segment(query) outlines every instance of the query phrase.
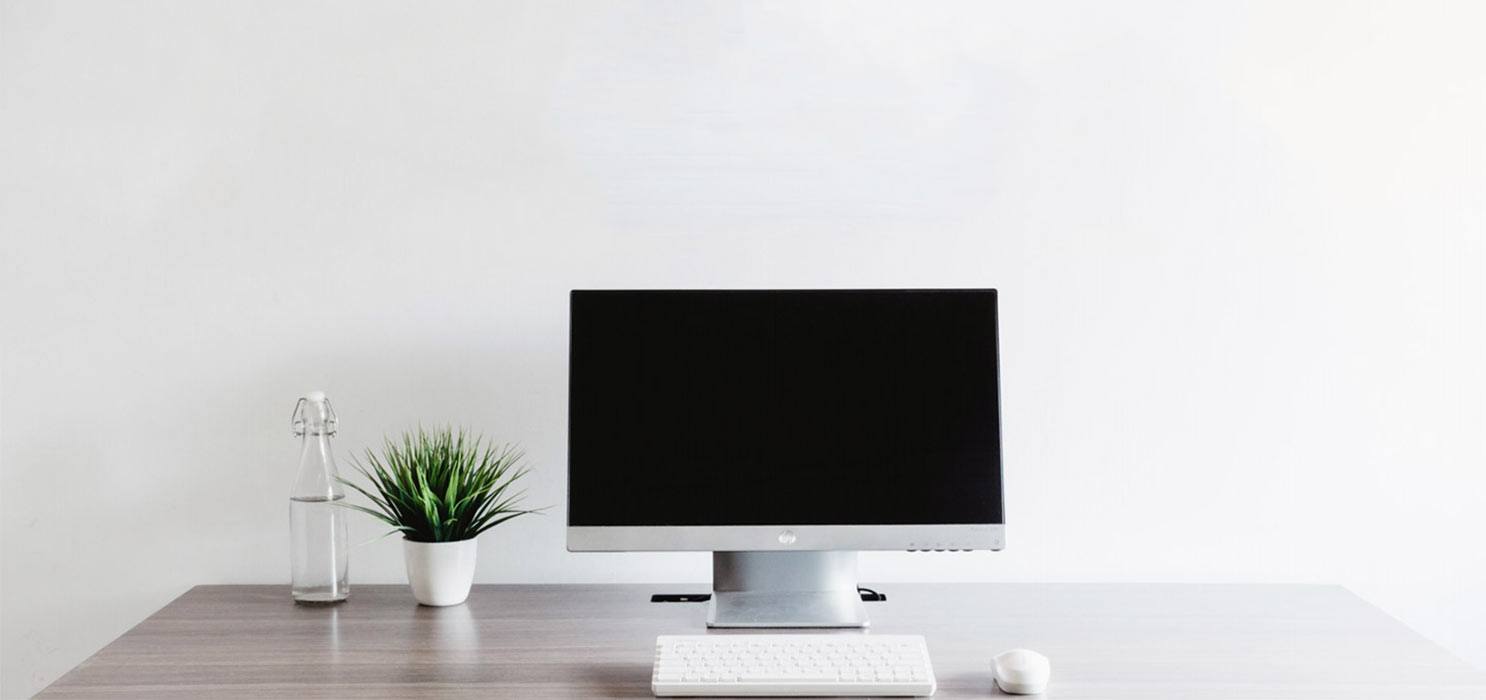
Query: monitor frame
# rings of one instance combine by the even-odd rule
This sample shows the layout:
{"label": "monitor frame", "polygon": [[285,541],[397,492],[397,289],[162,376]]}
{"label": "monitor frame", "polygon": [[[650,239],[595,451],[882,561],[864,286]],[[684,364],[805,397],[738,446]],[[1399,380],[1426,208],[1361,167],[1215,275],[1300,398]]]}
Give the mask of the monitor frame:
{"label": "monitor frame", "polygon": [[[716,552],[859,551],[940,551],[1001,550],[1005,547],[1004,461],[998,453],[995,468],[1001,477],[1002,523],[804,525],[789,525],[573,526],[571,522],[571,463],[564,489],[567,551],[573,552],[609,552],[680,551]],[[571,290],[569,303],[569,378],[572,358],[572,301],[577,294],[590,291],[721,292],[802,292],[825,291],[854,292],[990,292],[997,310],[993,347],[996,377],[997,435],[1002,436],[1001,408],[999,295],[994,288],[915,288],[905,289],[635,289]],[[572,385],[569,381],[569,429],[571,425]]]}

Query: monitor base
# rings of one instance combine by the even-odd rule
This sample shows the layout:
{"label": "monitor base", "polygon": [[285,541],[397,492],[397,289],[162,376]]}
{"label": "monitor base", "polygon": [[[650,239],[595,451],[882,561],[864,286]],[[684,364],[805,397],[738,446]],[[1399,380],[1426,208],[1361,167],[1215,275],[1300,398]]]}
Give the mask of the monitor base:
{"label": "monitor base", "polygon": [[823,551],[800,552],[713,552],[713,594],[708,607],[707,626],[711,628],[865,628],[870,624],[857,589],[857,552]]}

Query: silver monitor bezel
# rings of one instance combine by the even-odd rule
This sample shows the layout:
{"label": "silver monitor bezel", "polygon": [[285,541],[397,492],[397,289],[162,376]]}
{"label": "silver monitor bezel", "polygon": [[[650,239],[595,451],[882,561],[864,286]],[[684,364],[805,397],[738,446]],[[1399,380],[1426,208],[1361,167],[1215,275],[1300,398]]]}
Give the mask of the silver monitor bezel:
{"label": "silver monitor bezel", "polygon": [[567,550],[573,552],[671,551],[811,551],[854,550],[858,551],[999,550],[1004,548],[1004,524],[958,524],[896,525],[869,525],[629,526],[567,526]]}
{"label": "silver monitor bezel", "polygon": [[[567,512],[566,550],[573,552],[699,551],[703,552],[754,551],[830,551],[835,550],[880,551],[1003,550],[1005,543],[1005,523],[807,525],[573,526]],[[996,345],[995,352],[997,383],[996,404],[1000,406],[999,292],[993,288],[915,288],[911,289],[888,289],[650,290],[570,290],[569,310],[569,340],[571,357],[572,296],[581,291],[756,291],[779,292],[801,291],[950,292],[989,292],[995,300],[997,311]],[[564,507],[571,503],[571,465],[564,488]],[[1004,462],[998,459],[997,470],[1003,472],[1001,482],[1004,491]],[[997,433],[1002,435],[1002,426],[997,425]]]}

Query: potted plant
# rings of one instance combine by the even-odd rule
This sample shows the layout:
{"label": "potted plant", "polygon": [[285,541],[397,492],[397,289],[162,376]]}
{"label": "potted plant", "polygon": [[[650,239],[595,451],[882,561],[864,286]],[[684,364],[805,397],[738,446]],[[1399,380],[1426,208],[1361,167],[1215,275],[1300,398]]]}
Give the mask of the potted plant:
{"label": "potted plant", "polygon": [[353,467],[372,484],[369,490],[346,479],[339,480],[369,499],[374,507],[346,505],[381,520],[403,535],[403,548],[409,582],[417,602],[430,606],[455,606],[466,600],[473,581],[476,558],[476,537],[486,530],[518,516],[539,511],[518,508],[524,492],[513,490],[514,484],[528,472],[522,464],[523,452],[512,444],[498,445],[460,429],[444,428],[431,431],[419,430],[402,433],[400,440],[386,439],[380,455],[367,448],[364,462],[353,458]]}

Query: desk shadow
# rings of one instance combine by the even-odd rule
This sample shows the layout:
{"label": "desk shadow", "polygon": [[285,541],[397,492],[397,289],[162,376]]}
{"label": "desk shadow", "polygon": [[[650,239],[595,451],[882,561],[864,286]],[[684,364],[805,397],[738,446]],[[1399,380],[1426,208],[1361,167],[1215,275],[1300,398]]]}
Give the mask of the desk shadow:
{"label": "desk shadow", "polygon": [[584,690],[597,696],[623,698],[653,698],[651,687],[652,665],[648,663],[618,662],[598,662],[583,665],[578,675],[585,686]]}
{"label": "desk shadow", "polygon": [[986,672],[965,672],[948,675],[935,674],[939,692],[950,690],[957,694],[965,694],[976,697],[986,696],[993,697],[1025,697],[1033,700],[1048,697],[1044,695],[1015,696],[1004,693],[995,683],[990,673]]}

